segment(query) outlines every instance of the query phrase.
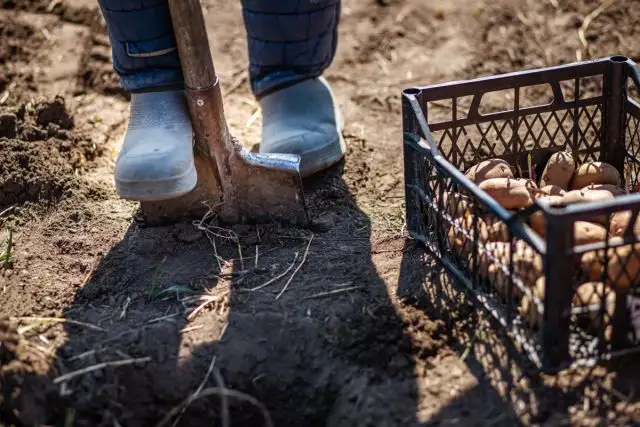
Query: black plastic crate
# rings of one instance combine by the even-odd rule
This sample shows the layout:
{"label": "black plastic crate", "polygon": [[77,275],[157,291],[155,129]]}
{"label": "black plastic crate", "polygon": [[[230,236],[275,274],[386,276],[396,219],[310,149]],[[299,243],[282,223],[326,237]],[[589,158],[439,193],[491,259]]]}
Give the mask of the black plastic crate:
{"label": "black plastic crate", "polygon": [[[600,219],[608,231],[611,213],[628,210],[634,221],[640,209],[640,194],[624,195],[609,201],[552,208],[539,202],[524,211],[514,212],[505,209],[464,175],[469,166],[489,158],[505,159],[521,177],[529,177],[531,164],[543,164],[553,151],[569,150],[579,164],[586,161],[605,161],[617,167],[628,190],[636,190],[640,176],[640,105],[632,96],[640,87],[640,69],[626,57],[614,57],[554,67],[407,89],[403,91],[403,121],[407,224],[412,237],[420,241],[510,333],[538,367],[545,371],[557,371],[573,365],[591,364],[620,355],[640,351],[640,253],[639,236],[631,232],[616,240],[608,234],[604,242],[574,246],[574,222]],[[540,210],[546,221],[546,240],[527,225],[530,215]],[[494,245],[487,238],[486,227],[508,233],[502,244]],[[628,258],[637,259],[637,270]],[[614,266],[623,266],[622,271],[614,271]]]}

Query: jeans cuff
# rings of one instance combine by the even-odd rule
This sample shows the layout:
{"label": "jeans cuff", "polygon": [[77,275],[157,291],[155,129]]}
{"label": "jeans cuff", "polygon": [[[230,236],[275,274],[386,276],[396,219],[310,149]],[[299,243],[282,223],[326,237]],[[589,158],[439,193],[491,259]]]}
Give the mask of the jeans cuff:
{"label": "jeans cuff", "polygon": [[177,90],[185,88],[182,74],[180,69],[148,69],[143,71],[139,71],[129,74],[121,74],[120,76],[122,87],[131,92],[137,92],[152,91],[157,89],[168,90]]}
{"label": "jeans cuff", "polygon": [[297,84],[306,80],[316,78],[321,76],[323,70],[318,70],[311,73],[302,73],[290,70],[284,70],[270,73],[260,78],[252,79],[251,83],[251,87],[255,97],[259,100],[272,93]]}

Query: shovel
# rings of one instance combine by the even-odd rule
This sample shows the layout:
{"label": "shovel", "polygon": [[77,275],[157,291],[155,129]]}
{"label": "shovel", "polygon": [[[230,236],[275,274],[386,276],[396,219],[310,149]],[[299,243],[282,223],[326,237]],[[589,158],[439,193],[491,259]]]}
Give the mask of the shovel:
{"label": "shovel", "polygon": [[149,225],[159,225],[194,217],[200,217],[210,209],[214,209],[221,222],[228,224],[278,222],[307,227],[309,220],[302,187],[299,156],[286,154],[257,154],[249,151],[230,135],[225,118],[220,83],[213,64],[202,8],[199,0],[168,0],[184,78],[185,88],[195,136],[194,154],[198,176],[198,186],[190,193],[180,198],[159,202],[142,202],[142,220]]}

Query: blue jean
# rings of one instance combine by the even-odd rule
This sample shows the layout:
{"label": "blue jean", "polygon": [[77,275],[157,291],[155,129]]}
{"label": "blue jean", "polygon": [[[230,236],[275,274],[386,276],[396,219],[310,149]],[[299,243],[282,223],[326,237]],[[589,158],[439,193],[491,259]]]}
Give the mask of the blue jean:
{"label": "blue jean", "polygon": [[[242,0],[244,21],[247,33],[250,66],[249,71],[252,91],[258,97],[307,79],[320,76],[333,60],[337,43],[337,30],[340,12],[340,0]],[[107,23],[112,47],[114,69],[120,77],[122,86],[132,92],[162,87],[182,87],[183,81],[167,0],[97,0]]]}

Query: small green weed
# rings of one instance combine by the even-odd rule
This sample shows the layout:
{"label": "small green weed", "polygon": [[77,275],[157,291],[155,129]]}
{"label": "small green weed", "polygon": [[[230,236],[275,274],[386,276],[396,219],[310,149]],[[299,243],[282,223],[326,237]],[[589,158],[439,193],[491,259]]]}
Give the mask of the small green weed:
{"label": "small green weed", "polygon": [[0,269],[6,269],[12,266],[13,242],[13,230],[9,229],[8,237],[4,251],[0,252]]}
{"label": "small green weed", "polygon": [[151,280],[150,287],[147,297],[148,302],[155,300],[159,295],[161,290],[158,285],[158,277],[166,260],[166,256],[156,268],[154,272]]}

